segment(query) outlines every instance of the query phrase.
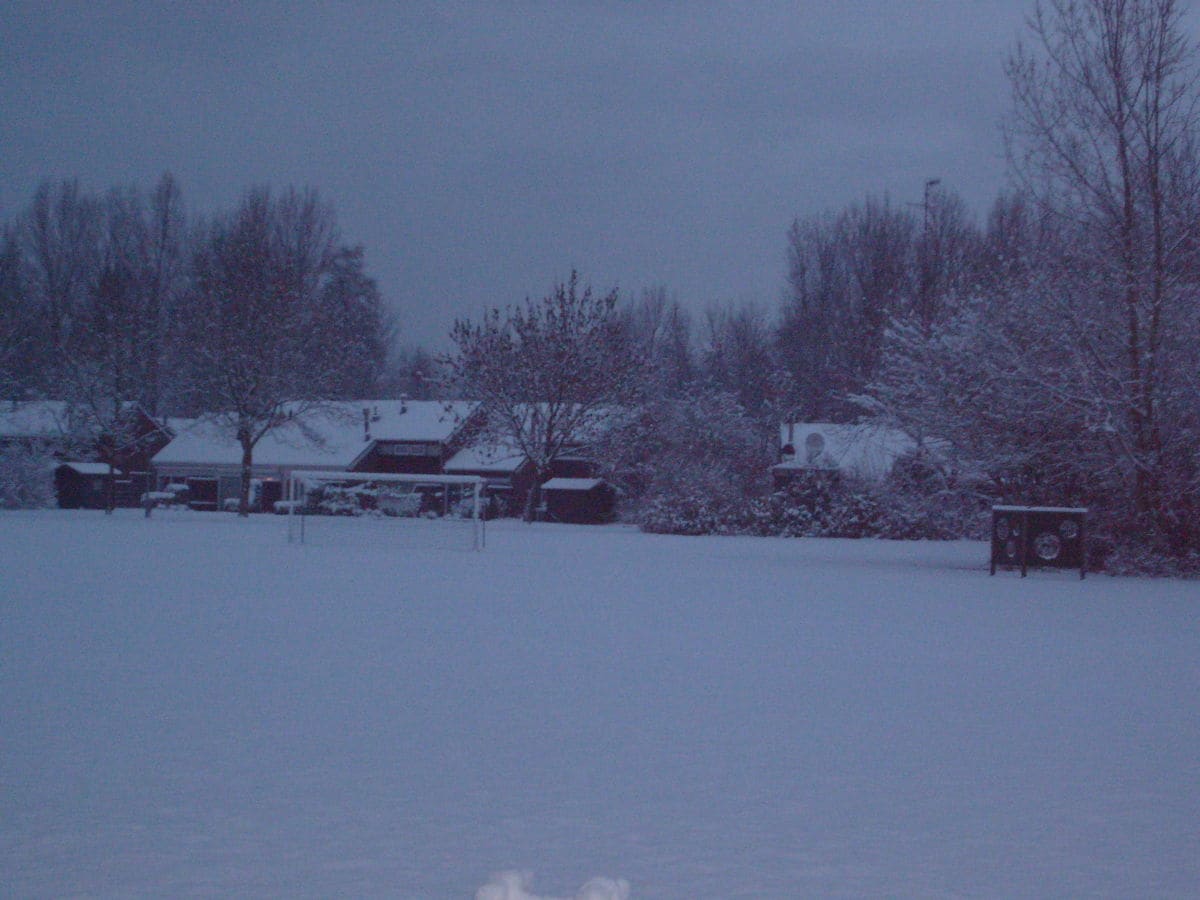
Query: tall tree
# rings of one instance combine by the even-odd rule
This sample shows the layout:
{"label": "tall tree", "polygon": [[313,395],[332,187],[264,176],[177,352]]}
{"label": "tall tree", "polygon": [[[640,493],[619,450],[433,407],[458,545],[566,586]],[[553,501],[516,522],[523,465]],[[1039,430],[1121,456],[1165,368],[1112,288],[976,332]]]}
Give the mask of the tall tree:
{"label": "tall tree", "polygon": [[914,255],[918,224],[911,212],[884,199],[870,198],[833,216],[828,215],[794,223],[789,233],[789,290],[778,335],[780,353],[796,385],[798,412],[810,418],[842,419],[854,414],[843,398],[859,390],[876,373],[880,360],[885,327],[893,317],[915,307],[916,285]]}
{"label": "tall tree", "polygon": [[1169,460],[1186,458],[1194,438],[1178,427],[1177,409],[1187,388],[1174,377],[1172,361],[1186,354],[1198,336],[1190,330],[1198,284],[1196,199],[1200,178],[1196,154],[1197,56],[1183,26],[1183,6],[1175,0],[1053,0],[1039,5],[1029,23],[1030,43],[1019,47],[1007,64],[1015,104],[1007,140],[1013,169],[1043,209],[1069,237],[1055,263],[1055,288],[1078,355],[1087,360],[1094,392],[1087,402],[1104,409],[1110,452],[1122,468],[1134,511],[1145,526],[1169,529]]}
{"label": "tall tree", "polygon": [[18,221],[17,230],[28,298],[41,324],[42,336],[36,359],[31,360],[38,370],[38,392],[56,395],[61,392],[61,365],[68,355],[78,330],[76,326],[88,303],[89,292],[95,288],[102,253],[103,229],[100,203],[82,190],[77,180],[69,180],[56,185],[46,182],[40,185],[29,208]]}
{"label": "tall tree", "polygon": [[777,359],[773,325],[766,311],[752,303],[735,306],[714,306],[706,312],[704,345],[701,354],[701,371],[709,386],[730,395],[740,407],[741,414],[755,424],[761,446],[773,449],[777,444],[777,427],[789,412],[789,401],[794,392],[789,375]]}
{"label": "tall tree", "polygon": [[922,223],[915,239],[916,283],[913,292],[912,307],[905,313],[927,333],[939,323],[947,320],[968,298],[977,285],[981,260],[981,236],[962,199],[955,193],[930,182],[927,186],[922,208]]}
{"label": "tall tree", "polygon": [[674,396],[680,394],[697,376],[697,364],[693,339],[693,324],[690,316],[677,300],[669,297],[666,288],[660,286],[644,290],[638,298],[619,307],[618,314],[621,324],[647,362],[649,376],[654,384],[653,389],[660,394]]}
{"label": "tall tree", "polygon": [[457,393],[453,385],[448,383],[448,376],[443,362],[437,355],[420,345],[399,347],[385,363],[381,384],[382,395],[393,397],[401,396],[416,400],[434,400]]}
{"label": "tall tree", "polygon": [[478,321],[457,320],[451,334],[455,350],[446,360],[451,376],[470,397],[481,402],[491,435],[496,441],[511,444],[528,458],[536,471],[535,487],[526,501],[525,519],[531,520],[538,501],[538,486],[551,476],[552,464],[567,451],[586,450],[620,414],[640,400],[645,384],[645,360],[617,316],[618,292],[595,296],[590,286],[580,287],[578,274],[574,272],[540,301],[527,300],[523,306],[491,310]]}
{"label": "tall tree", "polygon": [[34,385],[34,360],[37,356],[40,333],[40,321],[34,310],[25,285],[21,253],[15,237],[8,228],[0,237],[0,400],[22,400]]}
{"label": "tall tree", "polygon": [[267,188],[250,190],[232,213],[218,218],[205,229],[194,255],[191,288],[180,314],[182,357],[193,409],[209,410],[212,420],[238,442],[243,456],[239,514],[248,513],[254,447],[267,433],[289,422],[303,427],[306,419],[327,409],[329,400],[358,383],[379,357],[377,323],[370,314],[378,306],[373,284],[362,274],[360,253],[341,247],[333,211],[314,191],[289,189],[276,198]]}
{"label": "tall tree", "polygon": [[[47,322],[48,351],[44,389],[71,405],[71,419],[86,432],[98,437],[101,456],[112,465],[137,453],[140,437],[129,405],[136,402],[152,414],[159,411],[165,387],[162,378],[169,318],[180,287],[184,226],[179,191],[169,174],[161,179],[148,202],[137,188],[115,189],[101,200],[82,194],[74,182],[40,190],[24,225],[35,287]],[[110,490],[108,509],[111,513],[113,497]]]}

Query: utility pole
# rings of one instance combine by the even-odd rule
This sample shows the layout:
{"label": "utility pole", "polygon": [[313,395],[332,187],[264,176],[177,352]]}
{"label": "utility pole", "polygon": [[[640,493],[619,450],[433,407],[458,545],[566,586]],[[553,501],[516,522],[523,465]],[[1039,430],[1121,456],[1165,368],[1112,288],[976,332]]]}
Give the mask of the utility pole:
{"label": "utility pole", "polygon": [[923,226],[919,258],[919,319],[923,327],[928,330],[932,325],[932,314],[929,308],[930,300],[929,296],[932,286],[933,278],[932,271],[933,267],[932,250],[930,246],[930,202],[933,189],[940,184],[940,178],[929,178],[924,183],[922,207],[923,213]]}
{"label": "utility pole", "polygon": [[930,219],[930,197],[933,188],[940,184],[940,178],[932,178],[925,181],[922,207],[923,209],[923,235],[927,240],[929,231]]}

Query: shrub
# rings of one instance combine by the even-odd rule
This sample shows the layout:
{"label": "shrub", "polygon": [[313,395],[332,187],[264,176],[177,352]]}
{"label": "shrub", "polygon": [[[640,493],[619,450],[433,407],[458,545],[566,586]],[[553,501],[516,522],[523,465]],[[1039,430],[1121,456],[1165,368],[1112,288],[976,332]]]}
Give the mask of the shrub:
{"label": "shrub", "polygon": [[656,494],[646,499],[640,508],[639,523],[642,530],[653,533],[693,535],[742,533],[737,526],[740,516],[737,506],[722,502],[701,492],[670,491]]}
{"label": "shrub", "polygon": [[27,509],[53,507],[56,501],[52,475],[54,461],[50,456],[37,450],[20,447],[0,449],[0,509]]}
{"label": "shrub", "polygon": [[763,536],[916,539],[951,539],[983,536],[988,526],[985,500],[967,491],[944,490],[936,492],[894,482],[877,483],[862,481],[832,470],[798,470],[786,487],[765,497],[747,498],[703,490],[661,492],[650,498],[641,510],[640,525],[644,531],[690,535],[709,534],[750,534]]}

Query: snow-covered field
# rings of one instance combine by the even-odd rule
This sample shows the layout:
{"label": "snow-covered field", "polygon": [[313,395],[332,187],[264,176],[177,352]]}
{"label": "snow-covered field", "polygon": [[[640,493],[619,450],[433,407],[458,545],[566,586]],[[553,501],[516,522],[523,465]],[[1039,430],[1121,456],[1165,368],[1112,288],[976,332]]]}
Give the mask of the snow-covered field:
{"label": "snow-covered field", "polygon": [[1200,894],[1200,588],[1195,583],[1044,574],[987,576],[985,545],[651,537],[629,529],[492,523],[485,552],[419,547],[378,529],[362,540],[288,546],[280,518],[199,514],[50,512],[0,515],[0,895],[18,897],[212,896],[513,898],[537,895],[598,898],[991,897],[1194,897]]}

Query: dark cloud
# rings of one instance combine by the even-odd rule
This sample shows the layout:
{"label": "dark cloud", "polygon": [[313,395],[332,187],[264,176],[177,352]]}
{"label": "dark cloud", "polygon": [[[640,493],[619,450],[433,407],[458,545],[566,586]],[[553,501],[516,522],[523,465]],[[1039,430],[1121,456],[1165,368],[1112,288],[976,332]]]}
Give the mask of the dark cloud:
{"label": "dark cloud", "polygon": [[791,219],[887,191],[898,203],[918,200],[924,178],[937,176],[981,211],[1002,185],[1003,165],[997,126],[1007,101],[1001,63],[1019,30],[1027,4],[1018,0],[878,3],[388,4],[9,4],[0,14],[4,51],[0,59],[0,210],[7,217],[28,200],[40,179],[77,176],[95,190],[126,181],[148,184],[166,169],[178,176],[191,207],[201,212],[225,206],[256,182],[314,184],[336,205],[347,237],[366,245],[371,266],[413,340],[440,341],[455,316],[538,294],[576,265],[599,287],[632,290],[659,283],[696,306],[724,298],[775,303],[784,280],[784,235]]}

